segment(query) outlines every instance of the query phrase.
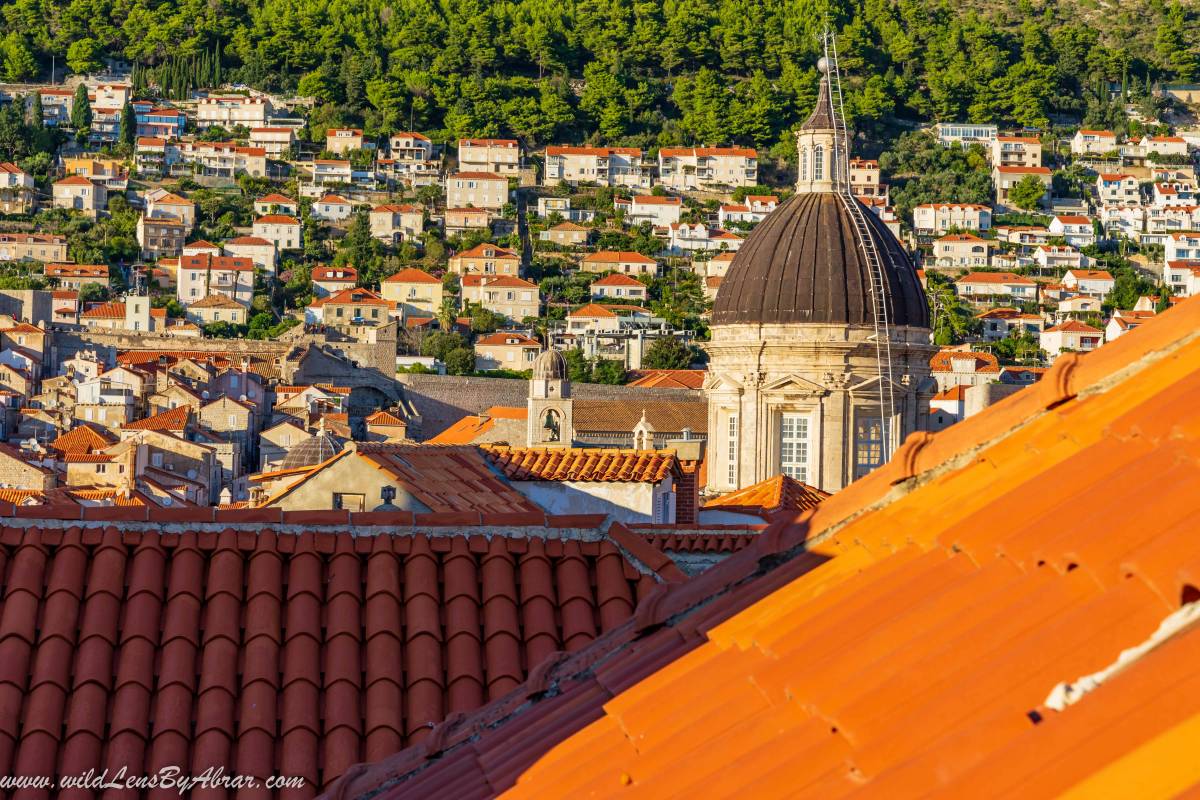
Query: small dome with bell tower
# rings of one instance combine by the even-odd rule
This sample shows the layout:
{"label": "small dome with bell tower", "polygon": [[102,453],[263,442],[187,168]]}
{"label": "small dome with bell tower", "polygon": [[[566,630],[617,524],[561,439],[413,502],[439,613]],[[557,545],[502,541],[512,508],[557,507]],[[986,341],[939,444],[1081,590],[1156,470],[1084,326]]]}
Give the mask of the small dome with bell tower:
{"label": "small dome with bell tower", "polygon": [[571,446],[573,437],[573,423],[571,389],[566,360],[560,351],[550,348],[543,352],[533,363],[527,406],[527,445],[532,446]]}

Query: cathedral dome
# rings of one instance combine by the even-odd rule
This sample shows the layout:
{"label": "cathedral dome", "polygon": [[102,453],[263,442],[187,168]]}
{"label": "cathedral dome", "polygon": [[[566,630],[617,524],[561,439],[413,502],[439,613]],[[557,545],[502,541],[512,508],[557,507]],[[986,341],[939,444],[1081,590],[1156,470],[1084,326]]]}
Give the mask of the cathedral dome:
{"label": "cathedral dome", "polygon": [[[802,323],[868,325],[874,324],[870,271],[859,241],[853,215],[839,194],[832,192],[798,193],[780,206],[753,230],[736,254],[717,294],[712,315],[712,325]],[[895,326],[930,327],[927,301],[912,263],[895,238],[874,213],[864,207],[863,216],[881,262],[888,324]]]}

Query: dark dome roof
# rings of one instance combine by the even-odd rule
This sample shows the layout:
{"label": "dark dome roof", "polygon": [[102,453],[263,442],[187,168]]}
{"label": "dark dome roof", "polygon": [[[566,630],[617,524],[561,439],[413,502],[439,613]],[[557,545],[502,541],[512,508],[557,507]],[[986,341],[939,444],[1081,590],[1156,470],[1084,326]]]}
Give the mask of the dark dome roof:
{"label": "dark dome roof", "polygon": [[[711,324],[818,323],[869,325],[875,323],[870,294],[871,278],[850,213],[837,193],[800,193],[781,205],[754,229],[736,254],[716,296]],[[874,213],[864,208],[864,216],[882,262],[889,323],[929,328],[928,306],[914,267],[894,237]]]}

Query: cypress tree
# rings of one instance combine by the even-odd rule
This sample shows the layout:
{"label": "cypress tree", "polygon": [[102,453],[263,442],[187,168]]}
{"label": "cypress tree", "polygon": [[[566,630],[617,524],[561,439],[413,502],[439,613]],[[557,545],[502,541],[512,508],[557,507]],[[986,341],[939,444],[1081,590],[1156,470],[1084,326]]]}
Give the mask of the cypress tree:
{"label": "cypress tree", "polygon": [[81,82],[76,89],[70,115],[70,121],[77,137],[81,142],[89,135],[92,119],[92,112],[87,89],[88,88]]}
{"label": "cypress tree", "polygon": [[136,145],[137,131],[136,117],[131,103],[127,102],[122,109],[120,121],[120,130],[119,132],[120,142],[132,149]]}
{"label": "cypress tree", "polygon": [[31,118],[30,122],[36,130],[40,130],[44,128],[44,111],[43,104],[40,92],[36,91],[33,94]]}

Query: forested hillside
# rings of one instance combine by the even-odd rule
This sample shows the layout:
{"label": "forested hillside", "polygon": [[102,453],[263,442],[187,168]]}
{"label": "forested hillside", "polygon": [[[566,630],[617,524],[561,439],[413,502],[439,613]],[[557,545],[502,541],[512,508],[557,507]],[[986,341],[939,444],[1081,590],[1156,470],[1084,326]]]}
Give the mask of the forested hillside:
{"label": "forested hillside", "polygon": [[1151,81],[1200,79],[1200,11],[1195,3],[1131,0],[953,2],[949,0],[235,0],[6,0],[1,9],[6,36],[0,37],[0,70],[8,80],[28,79],[49,67],[51,53],[77,73],[94,70],[104,56],[123,57],[146,69],[143,80],[198,71],[265,89],[301,92],[325,100],[313,123],[363,123],[371,132],[413,127],[443,137],[514,134],[532,144],[559,141],[635,144],[742,143],[786,153],[790,137],[783,135],[812,105],[816,81],[817,34],[827,10],[840,33],[843,64],[853,76],[847,103],[861,128],[883,119],[966,119],[1041,126],[1055,113],[1105,119],[1109,80],[1143,94]]}

